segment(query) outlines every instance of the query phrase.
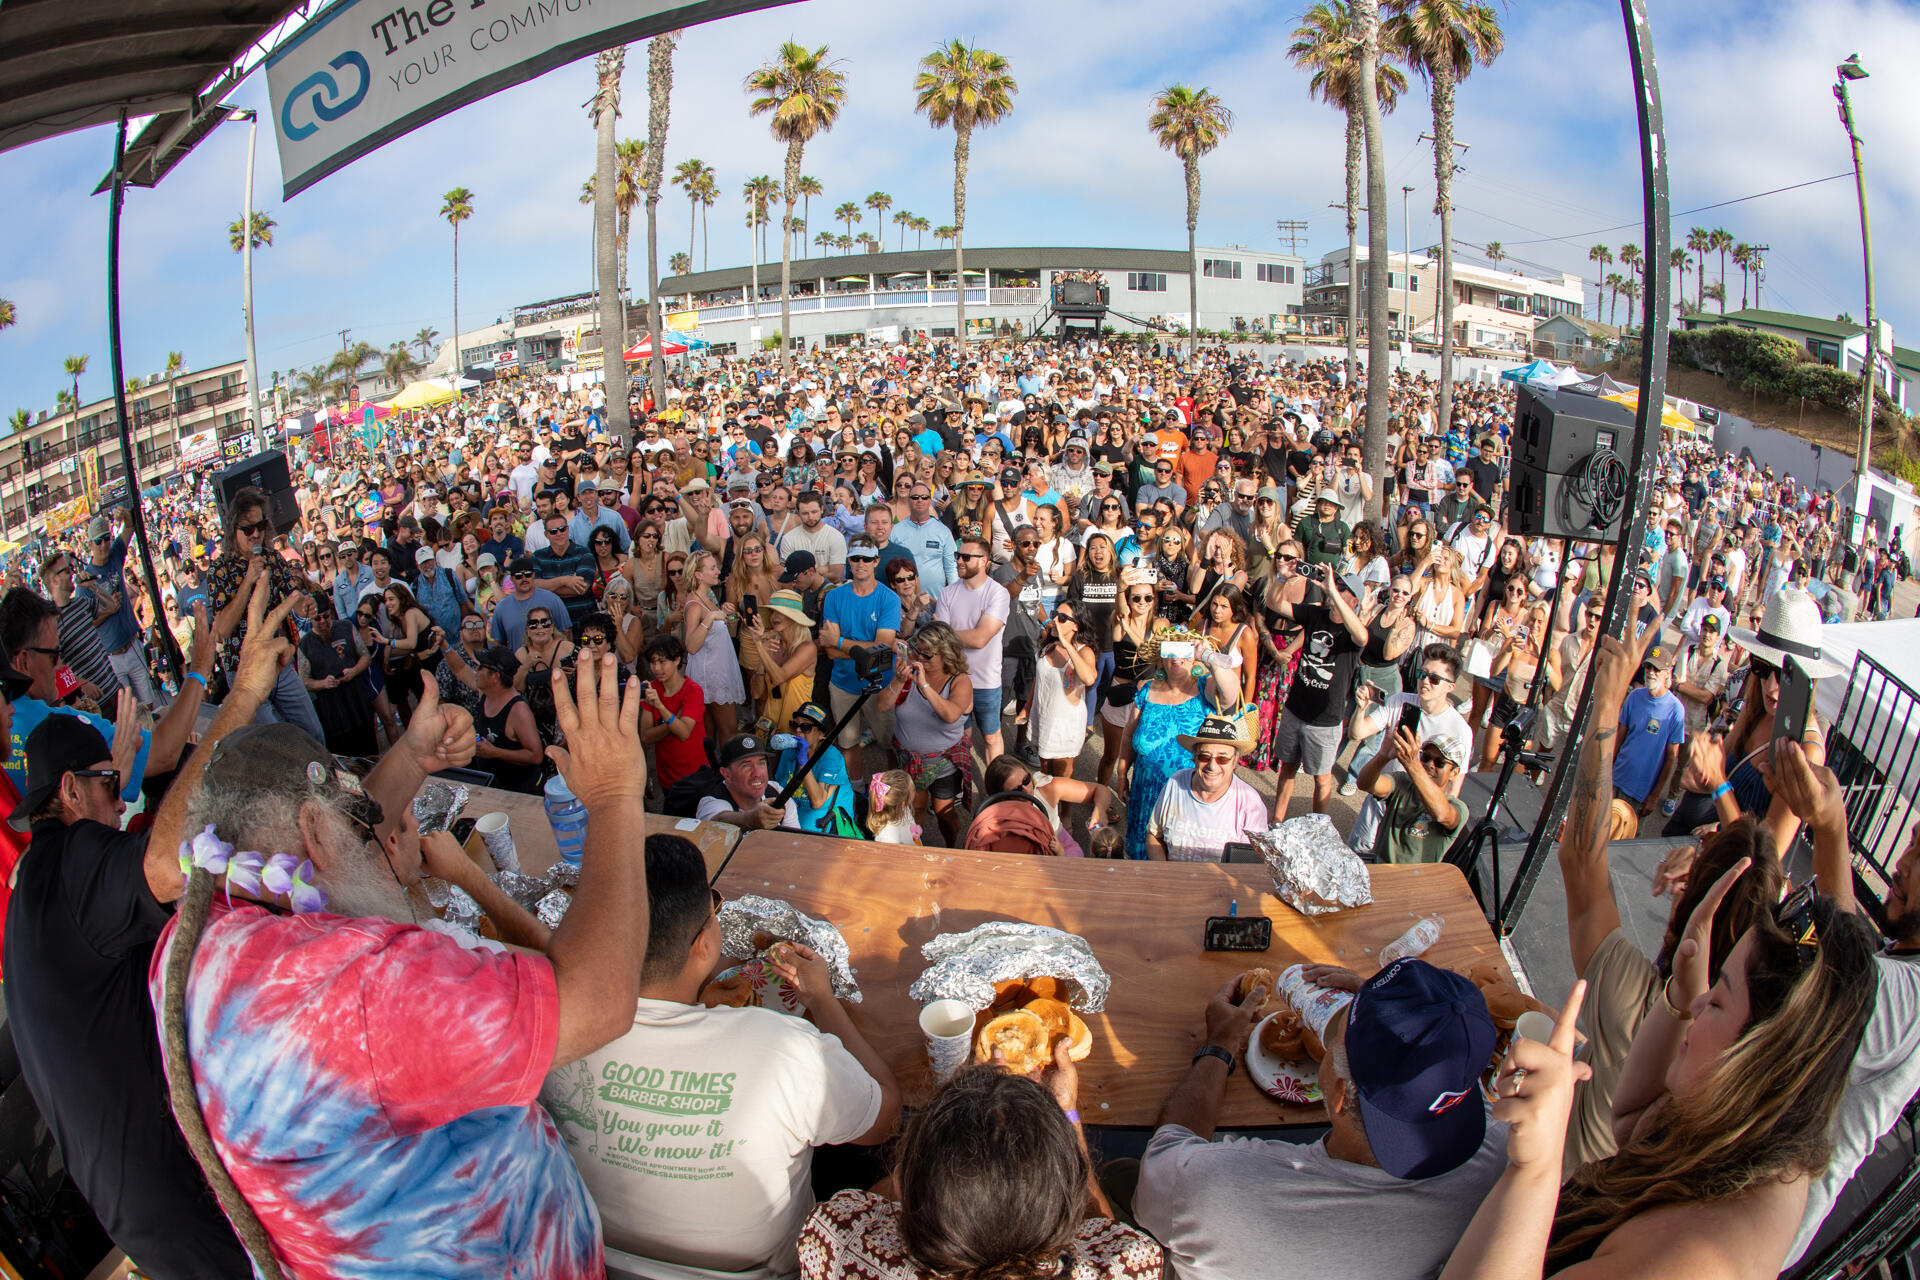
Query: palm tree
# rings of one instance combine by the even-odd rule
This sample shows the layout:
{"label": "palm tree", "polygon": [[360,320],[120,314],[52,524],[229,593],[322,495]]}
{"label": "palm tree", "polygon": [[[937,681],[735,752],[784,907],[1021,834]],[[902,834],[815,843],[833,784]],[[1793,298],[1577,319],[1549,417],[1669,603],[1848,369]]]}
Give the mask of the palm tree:
{"label": "palm tree", "polygon": [[[1597,244],[1591,247],[1587,256],[1589,261],[1595,263],[1603,269],[1613,263],[1614,257],[1611,249],[1603,244]],[[1600,289],[1603,293],[1605,287],[1603,274]],[[1595,310],[1599,309],[1598,294]]]}
{"label": "palm tree", "polygon": [[750,248],[754,249],[752,282],[753,298],[752,314],[757,321],[759,293],[757,270],[758,263],[764,256],[763,245],[755,238],[758,234],[757,228],[765,226],[768,220],[768,210],[779,188],[770,175],[762,175],[749,180],[743,187],[743,197],[749,206],[747,223],[750,237]]}
{"label": "palm tree", "polygon": [[863,216],[855,202],[847,201],[836,208],[833,215],[835,219],[846,224],[846,231],[851,237],[853,225],[862,221]]}
{"label": "palm tree", "polygon": [[714,170],[699,159],[689,159],[681,162],[677,167],[672,182],[686,191],[690,202],[689,261],[693,252],[701,203],[701,192],[713,182]]}
{"label": "palm tree", "polygon": [[617,126],[626,47],[620,46],[601,52],[596,59],[596,94],[587,106],[596,130],[595,223],[596,268],[599,279],[599,310],[604,388],[612,433],[619,442],[630,437],[631,423],[627,378],[621,343],[625,316],[618,293],[619,259],[618,218],[613,197],[616,189],[619,160]]}
{"label": "palm tree", "polygon": [[1710,233],[1710,250],[1718,252],[1720,258],[1719,273],[1721,313],[1724,314],[1726,264],[1727,255],[1735,243],[1730,232],[1723,228],[1719,228]]}
{"label": "palm tree", "polygon": [[646,139],[622,139],[616,144],[615,207],[618,220],[617,232],[618,242],[617,282],[622,300],[620,337],[623,351],[627,342],[628,282],[629,247],[632,211],[645,193],[644,183],[648,144]]}
{"label": "palm tree", "polygon": [[810,219],[810,196],[823,194],[823,186],[818,178],[803,174],[795,184],[796,191],[802,202],[802,220]]}
{"label": "palm tree", "polygon": [[843,254],[849,251],[853,244],[853,238],[848,235],[842,234],[835,237],[835,245]]}
{"label": "palm tree", "polygon": [[[178,351],[170,351],[167,356],[164,369],[164,373],[168,381],[168,406],[177,406],[177,379],[184,366],[184,354]],[[177,418],[178,410],[174,407],[173,416]]]}
{"label": "palm tree", "polygon": [[1686,249],[1681,247],[1670,248],[1669,263],[1670,269],[1680,272],[1680,285],[1675,295],[1676,301],[1676,308],[1681,314],[1685,311],[1684,288],[1686,275],[1692,266]]}
{"label": "palm tree", "polygon": [[28,409],[19,408],[14,411],[9,420],[10,433],[16,434],[25,430],[32,423],[32,414]]}
{"label": "palm tree", "polygon": [[457,187],[444,194],[440,215],[449,222],[453,230],[453,325],[454,358],[450,373],[452,378],[457,379],[462,374],[458,321],[458,225],[473,216],[473,193],[465,187]]}
{"label": "palm tree", "polygon": [[1619,252],[1619,260],[1630,280],[1644,281],[1646,260],[1638,246],[1630,243],[1622,246]]}
{"label": "palm tree", "polygon": [[75,403],[72,393],[62,387],[56,394],[56,413],[64,414],[73,410]]}
{"label": "palm tree", "polygon": [[420,363],[412,355],[406,342],[394,342],[382,356],[382,368],[381,373],[383,380],[397,390],[405,385],[420,368]]}
{"label": "palm tree", "polygon": [[[251,215],[252,244],[254,248],[269,247],[273,242],[273,229],[278,223],[263,212],[254,211]],[[241,228],[241,220],[234,220],[229,226],[230,247],[234,253],[239,254],[243,247]]]}
{"label": "palm tree", "polygon": [[1690,229],[1686,241],[1686,248],[1696,254],[1696,311],[1704,311],[1704,287],[1705,283],[1704,254],[1713,250],[1712,234],[1703,228],[1695,227]]}
{"label": "palm tree", "polygon": [[879,236],[867,231],[858,238],[869,253],[877,254],[883,250],[883,243]]}
{"label": "palm tree", "polygon": [[1497,268],[1499,264],[1506,257],[1502,244],[1497,241],[1490,241],[1485,245],[1484,253],[1489,263]]}
{"label": "palm tree", "polygon": [[1199,273],[1196,233],[1201,191],[1199,159],[1216,148],[1232,127],[1232,114],[1208,88],[1174,84],[1162,90],[1153,100],[1148,126],[1161,148],[1175,153],[1182,161],[1186,199],[1186,221],[1189,256],[1189,359],[1196,358],[1198,333],[1197,284]]}
{"label": "palm tree", "polygon": [[886,211],[893,205],[893,199],[890,194],[876,190],[868,196],[863,203],[874,215],[874,231],[877,238],[883,237]]}
{"label": "palm tree", "polygon": [[17,309],[15,304],[8,299],[0,298],[0,330],[12,327],[17,323]]}
{"label": "palm tree", "polygon": [[430,360],[437,348],[438,330],[430,326],[423,326],[411,340],[411,344],[420,348],[422,361]]}
{"label": "palm tree", "polygon": [[791,374],[793,341],[790,318],[793,233],[792,221],[806,142],[833,126],[846,99],[846,74],[828,60],[826,44],[810,51],[792,40],[783,43],[775,58],[747,77],[744,87],[751,96],[750,115],[769,115],[772,136],[787,145],[783,184],[785,208],[782,221],[781,360],[783,375]]}
{"label": "palm tree", "polygon": [[71,404],[76,415],[80,406],[79,379],[86,370],[90,358],[86,355],[66,357],[63,364],[64,371],[73,381]]}
{"label": "palm tree", "polygon": [[682,31],[674,30],[657,35],[649,41],[649,143],[644,164],[644,180],[647,226],[648,290],[648,332],[655,337],[651,362],[651,385],[656,405],[663,407],[666,374],[662,309],[658,291],[659,261],[657,226],[657,207],[662,191],[663,164],[669,126],[669,100],[673,74],[672,55]]}
{"label": "palm tree", "polygon": [[922,248],[921,236],[931,228],[930,220],[916,215],[911,225],[916,235],[916,249]]}
{"label": "palm tree", "polygon": [[1622,291],[1629,305],[1628,328],[1632,328],[1633,310],[1635,304],[1643,291],[1639,280],[1634,277],[1623,280]]}
{"label": "palm tree", "polygon": [[677,251],[669,257],[669,271],[676,275],[686,275],[692,273],[692,259],[690,254]]}
{"label": "palm tree", "polygon": [[1439,303],[1443,313],[1437,407],[1438,430],[1445,432],[1450,421],[1453,337],[1452,222],[1451,182],[1455,167],[1453,134],[1456,85],[1470,74],[1475,65],[1487,66],[1503,51],[1503,36],[1494,8],[1477,0],[1386,0],[1392,18],[1386,41],[1388,47],[1402,52],[1411,66],[1429,82],[1433,125],[1436,186],[1435,211],[1440,219]]}
{"label": "palm tree", "polygon": [[701,226],[701,247],[702,269],[704,270],[709,259],[710,243],[707,211],[717,202],[719,191],[716,177],[710,170],[700,181],[695,191],[689,196],[699,207]]}
{"label": "palm tree", "polygon": [[816,247],[826,250],[830,250],[835,246],[836,238],[834,233],[822,229],[814,238],[813,243]]}
{"label": "palm tree", "polygon": [[[1353,12],[1346,0],[1324,0],[1303,15],[1287,55],[1298,66],[1312,71],[1309,94],[1339,109],[1346,115],[1346,217],[1349,273],[1346,371],[1350,386],[1357,378],[1359,318],[1357,235],[1363,153],[1363,122],[1359,99],[1359,46]],[[1401,71],[1383,64],[1376,71],[1376,98],[1382,111],[1391,112],[1407,83]]]}
{"label": "palm tree", "polygon": [[1609,323],[1614,324],[1617,320],[1617,310],[1618,298],[1627,282],[1625,277],[1620,273],[1609,273],[1604,280],[1605,287],[1610,297],[1609,304]]}
{"label": "palm tree", "polygon": [[991,127],[1009,116],[1018,85],[1011,74],[1006,57],[955,39],[922,57],[914,83],[916,113],[925,114],[934,129],[950,125],[954,130],[954,222],[948,227],[955,257],[956,340],[963,349],[967,339],[965,320],[964,232],[966,205],[966,181],[973,130]]}
{"label": "palm tree", "polygon": [[937,241],[951,243],[957,238],[958,230],[953,225],[943,225],[932,229]]}
{"label": "palm tree", "polygon": [[893,224],[900,228],[900,250],[904,252],[904,238],[906,231],[912,227],[915,221],[914,215],[909,211],[903,209],[896,212],[892,218]]}
{"label": "palm tree", "polygon": [[[1389,209],[1386,196],[1383,117],[1376,90],[1384,42],[1379,0],[1357,0],[1354,7],[1359,45],[1357,82],[1366,160],[1369,245],[1368,280],[1369,354],[1363,458],[1376,487],[1376,511],[1384,521],[1387,510],[1385,484],[1390,383],[1390,349],[1387,338],[1389,305]],[[1448,388],[1443,373],[1442,390]]]}
{"label": "palm tree", "polygon": [[1725,288],[1723,283],[1717,282],[1704,287],[1702,293],[1703,299],[1716,301],[1720,306],[1720,312],[1724,315]]}
{"label": "palm tree", "polygon": [[1731,255],[1734,262],[1742,274],[1742,287],[1741,310],[1746,309],[1748,286],[1755,255],[1751,245],[1741,241],[1733,247]]}

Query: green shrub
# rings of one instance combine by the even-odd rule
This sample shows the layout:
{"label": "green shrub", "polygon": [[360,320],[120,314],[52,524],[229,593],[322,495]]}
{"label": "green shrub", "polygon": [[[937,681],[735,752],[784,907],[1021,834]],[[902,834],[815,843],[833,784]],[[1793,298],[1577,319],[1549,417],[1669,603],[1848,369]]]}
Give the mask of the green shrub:
{"label": "green shrub", "polygon": [[[1669,342],[1669,359],[1674,363],[1720,375],[1743,391],[1783,399],[1803,398],[1840,412],[1857,412],[1861,378],[1815,359],[1799,344],[1784,335],[1723,325],[1705,329],[1672,331]],[[1875,387],[1876,411],[1899,415],[1898,408],[1883,389]]]}

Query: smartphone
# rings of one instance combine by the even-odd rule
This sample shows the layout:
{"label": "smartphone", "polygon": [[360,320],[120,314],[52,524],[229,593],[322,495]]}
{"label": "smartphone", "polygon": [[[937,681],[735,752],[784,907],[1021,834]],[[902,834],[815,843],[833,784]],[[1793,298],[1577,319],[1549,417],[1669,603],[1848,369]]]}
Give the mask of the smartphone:
{"label": "smartphone", "polygon": [[1266,952],[1272,946],[1273,924],[1269,917],[1257,916],[1214,916],[1206,919],[1203,932],[1203,950],[1208,951],[1229,951]]}
{"label": "smartphone", "polygon": [[1421,708],[1417,702],[1411,702],[1401,707],[1398,720],[1398,728],[1406,730],[1417,737],[1422,713]]}
{"label": "smartphone", "polygon": [[1178,659],[1190,659],[1194,657],[1195,649],[1194,643],[1190,641],[1164,641],[1160,646],[1160,656]]}
{"label": "smartphone", "polygon": [[475,818],[463,816],[455,820],[449,829],[449,833],[457,843],[464,845],[471,834],[476,822]]}
{"label": "smartphone", "polygon": [[753,594],[748,594],[743,597],[739,613],[740,621],[748,623],[752,623],[757,613],[758,603],[757,596]]}
{"label": "smartphone", "polygon": [[1784,657],[1781,669],[1779,698],[1775,712],[1772,737],[1776,741],[1783,738],[1797,743],[1801,741],[1811,714],[1812,691],[1812,677],[1792,655]]}

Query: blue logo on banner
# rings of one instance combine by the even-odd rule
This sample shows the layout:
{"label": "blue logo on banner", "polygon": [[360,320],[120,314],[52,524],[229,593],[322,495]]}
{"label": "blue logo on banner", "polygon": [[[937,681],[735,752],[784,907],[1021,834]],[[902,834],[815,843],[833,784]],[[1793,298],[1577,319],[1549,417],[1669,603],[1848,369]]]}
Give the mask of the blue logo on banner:
{"label": "blue logo on banner", "polygon": [[[329,63],[335,70],[344,72],[350,65],[359,72],[359,85],[342,99],[339,83],[327,71],[319,71],[303,80],[288,93],[281,110],[282,131],[291,140],[302,140],[312,135],[319,127],[318,121],[335,121],[358,105],[366,97],[371,81],[369,64],[357,51],[348,50],[335,58]],[[291,119],[292,109],[308,96],[316,122],[296,126]]]}

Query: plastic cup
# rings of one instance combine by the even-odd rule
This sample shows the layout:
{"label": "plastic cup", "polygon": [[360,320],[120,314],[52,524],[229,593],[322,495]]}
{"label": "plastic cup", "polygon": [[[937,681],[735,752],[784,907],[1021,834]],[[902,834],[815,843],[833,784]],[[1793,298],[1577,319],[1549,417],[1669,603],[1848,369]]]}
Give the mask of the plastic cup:
{"label": "plastic cup", "polygon": [[520,865],[512,835],[508,815],[503,812],[490,812],[476,820],[474,830],[479,834],[488,853],[499,871],[519,872]]}
{"label": "plastic cup", "polygon": [[1550,1042],[1555,1026],[1555,1019],[1540,1010],[1527,1010],[1520,1015],[1516,1021],[1514,1032],[1514,1039],[1525,1039],[1545,1044]]}
{"label": "plastic cup", "polygon": [[970,1056],[976,1012],[961,1000],[940,999],[925,1006],[918,1017],[925,1041],[930,1065],[937,1085],[946,1083]]}

